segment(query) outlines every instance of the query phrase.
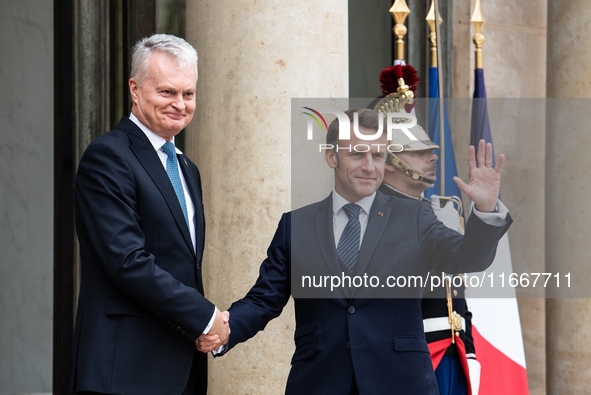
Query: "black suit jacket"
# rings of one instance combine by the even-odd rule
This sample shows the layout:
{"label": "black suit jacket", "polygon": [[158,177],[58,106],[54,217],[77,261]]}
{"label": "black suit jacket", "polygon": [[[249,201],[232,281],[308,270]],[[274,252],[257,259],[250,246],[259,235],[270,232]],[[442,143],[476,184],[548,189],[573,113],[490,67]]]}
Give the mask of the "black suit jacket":
{"label": "black suit jacket", "polygon": [[[330,196],[323,201],[286,214],[281,219],[256,283],[244,298],[234,303],[230,308],[232,332],[228,344],[229,348],[252,337],[281,312],[290,295],[294,294],[296,321],[295,342],[296,346],[286,390],[287,394],[348,394],[354,377],[361,394],[437,394],[438,390],[424,333],[419,298],[396,298],[398,291],[387,287],[340,289],[335,292],[301,287],[303,275],[343,276],[336,253],[332,224],[332,200]],[[493,260],[498,240],[509,226],[510,218],[505,227],[488,226],[476,217],[469,220],[465,237],[437,222],[428,203],[386,197],[378,191],[371,210],[354,275],[374,275],[384,281],[388,275],[407,276],[428,271],[433,268],[454,272],[484,270]],[[409,291],[419,296],[423,290],[414,288]]]}
{"label": "black suit jacket", "polygon": [[[181,393],[187,383],[196,348],[194,343],[211,319],[215,308],[203,295],[201,268],[205,228],[199,171],[196,166],[182,154],[178,158],[195,208],[196,250],[192,244],[188,228],[172,185],[156,152],[144,133],[127,117],[123,117],[117,128],[94,140],[87,148],[80,162],[75,182],[75,216],[81,256],[81,283],[75,330],[73,368],[70,391],[91,391],[104,393],[149,394]],[[206,355],[198,353],[196,362],[201,368],[201,383],[207,383]]]}

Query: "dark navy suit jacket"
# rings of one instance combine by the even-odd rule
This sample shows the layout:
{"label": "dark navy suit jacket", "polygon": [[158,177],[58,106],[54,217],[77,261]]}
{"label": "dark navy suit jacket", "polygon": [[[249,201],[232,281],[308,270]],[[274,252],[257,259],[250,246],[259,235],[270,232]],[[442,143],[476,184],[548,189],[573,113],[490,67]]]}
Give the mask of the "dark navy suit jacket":
{"label": "dark navy suit jacket", "polygon": [[[323,201],[283,215],[255,284],[245,297],[231,305],[229,348],[252,337],[281,312],[290,296],[294,295],[296,320],[295,343],[296,347],[286,389],[287,394],[349,394],[354,376],[361,394],[439,394],[423,329],[420,301],[421,289],[411,289],[417,298],[408,299],[406,293],[388,287],[347,289],[334,292],[301,288],[301,275],[342,275],[335,248],[332,220],[332,200],[330,196]],[[371,210],[354,275],[378,276],[383,281],[387,275],[401,275],[426,274],[431,268],[454,272],[470,272],[484,270],[493,260],[498,240],[510,225],[510,217],[505,227],[495,227],[486,224],[476,217],[470,218],[464,238],[438,221],[427,203],[384,196],[378,191]]]}
{"label": "dark navy suit jacket", "polygon": [[[180,394],[186,386],[196,350],[195,341],[206,327],[216,307],[203,296],[201,269],[205,227],[200,178],[197,167],[182,154],[178,157],[195,209],[196,249],[194,249],[180,205],[168,176],[156,152],[145,134],[127,117],[123,117],[117,128],[94,140],[87,148],[80,162],[75,182],[75,216],[81,256],[81,284],[76,321],[71,392],[84,391],[119,394]],[[198,353],[196,361],[200,368],[200,382],[207,383],[206,355]]]}
{"label": "dark navy suit jacket", "polygon": [[[458,286],[452,285],[450,288],[451,292],[457,294],[452,296],[452,309],[465,319],[465,330],[460,331],[460,336],[465,346],[466,354],[475,354],[475,350],[472,332],[472,314],[469,310],[466,301],[464,284],[462,283]],[[421,303],[421,308],[424,319],[443,317],[448,317],[447,294],[445,286],[434,288],[432,292],[425,293]],[[443,339],[447,339],[451,337],[451,330],[447,329],[445,330],[436,331],[426,333],[427,342],[432,343]],[[379,190],[386,195],[396,196],[402,199],[411,199],[382,183]],[[434,273],[440,276],[440,273]]]}

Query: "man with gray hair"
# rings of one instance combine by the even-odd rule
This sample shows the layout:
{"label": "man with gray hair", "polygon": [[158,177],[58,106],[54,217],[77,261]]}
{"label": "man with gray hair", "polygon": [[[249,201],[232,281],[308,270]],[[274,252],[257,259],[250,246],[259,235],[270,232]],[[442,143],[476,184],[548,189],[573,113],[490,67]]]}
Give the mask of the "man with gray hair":
{"label": "man with gray hair", "polygon": [[139,41],[134,47],[129,87],[133,103],[130,116],[122,118],[117,128],[94,140],[87,148],[80,162],[74,188],[76,225],[81,257],[81,283],[75,332],[73,366],[69,393],[136,394],[205,394],[207,390],[207,356],[196,349],[200,335],[207,334],[217,342],[224,342],[229,335],[228,312],[221,313],[204,295],[201,272],[205,225],[200,176],[197,167],[175,145],[175,136],[190,123],[194,113],[197,76],[197,52],[184,40],[174,36],[158,34]]}

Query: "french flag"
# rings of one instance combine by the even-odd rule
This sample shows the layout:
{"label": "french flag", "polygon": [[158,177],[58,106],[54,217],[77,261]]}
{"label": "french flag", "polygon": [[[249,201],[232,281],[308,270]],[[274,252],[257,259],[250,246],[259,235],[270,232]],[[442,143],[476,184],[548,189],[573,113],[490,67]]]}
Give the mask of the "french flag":
{"label": "french flag", "polygon": [[[473,314],[472,321],[474,342],[477,358],[481,365],[480,386],[479,391],[475,392],[481,395],[520,395],[529,394],[525,358],[519,314],[515,290],[511,289],[512,295],[503,294],[503,298],[470,298],[470,287],[466,292],[468,307]],[[492,139],[486,100],[486,93],[483,69],[475,69],[475,87],[472,106],[471,143],[477,148],[480,138],[492,144]],[[508,235],[506,233],[499,243],[496,256],[491,267],[486,271],[496,275],[500,273],[508,275],[513,272]],[[495,159],[493,147],[493,167]]]}

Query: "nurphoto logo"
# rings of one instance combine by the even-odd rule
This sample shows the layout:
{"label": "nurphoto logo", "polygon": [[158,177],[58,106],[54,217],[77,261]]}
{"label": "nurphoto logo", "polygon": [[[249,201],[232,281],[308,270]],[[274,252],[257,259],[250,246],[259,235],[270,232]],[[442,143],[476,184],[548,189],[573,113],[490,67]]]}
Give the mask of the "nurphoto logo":
{"label": "nurphoto logo", "polygon": [[[315,122],[323,132],[327,134],[328,128],[327,123],[322,114],[330,113],[336,115],[339,123],[339,140],[351,140],[351,129],[349,125],[349,119],[345,112],[336,109],[322,110],[317,111],[309,107],[303,107],[307,111],[301,112],[309,117],[307,124],[307,140],[313,140]],[[415,115],[410,113],[402,113],[390,112],[385,115],[386,121],[386,132],[388,141],[392,141],[393,131],[397,129],[400,130],[411,140],[417,141],[417,138],[409,129],[417,125],[417,120]],[[370,141],[376,140],[382,135],[384,126],[384,117],[379,117],[379,125],[375,134],[364,134],[359,131],[359,116],[356,111],[353,115],[353,132],[356,137],[361,140]],[[349,150],[353,149],[357,152],[366,152],[370,150],[370,144],[356,144],[355,146],[336,147],[332,144],[319,144],[319,152],[329,149],[344,150]],[[383,146],[390,152],[400,152],[404,149],[400,144],[371,144],[379,149]]]}

